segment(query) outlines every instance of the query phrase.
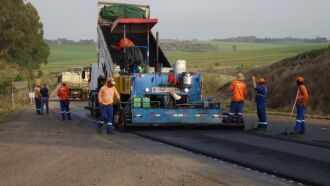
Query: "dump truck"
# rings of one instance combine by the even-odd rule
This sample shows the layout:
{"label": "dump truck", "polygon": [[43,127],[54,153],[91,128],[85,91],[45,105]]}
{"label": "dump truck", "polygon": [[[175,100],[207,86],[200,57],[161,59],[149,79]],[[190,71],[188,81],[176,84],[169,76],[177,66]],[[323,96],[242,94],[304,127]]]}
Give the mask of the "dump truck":
{"label": "dump truck", "polygon": [[71,93],[69,96],[72,99],[88,100],[89,84],[89,71],[87,70],[83,67],[72,67],[67,70],[62,72],[59,78],[59,83],[66,82],[68,87],[69,88]]}
{"label": "dump truck", "polygon": [[[120,131],[124,131],[127,127],[134,126],[171,126],[194,125],[202,126],[217,125],[223,125],[223,114],[219,102],[212,100],[208,100],[204,99],[202,93],[203,83],[201,75],[195,72],[188,72],[186,69],[186,60],[179,60],[171,64],[158,44],[158,32],[155,36],[151,30],[159,21],[155,18],[150,18],[150,7],[147,5],[132,5],[103,2],[98,2],[98,9],[97,40],[97,63],[92,64],[89,70],[91,75],[90,86],[89,105],[84,108],[89,109],[92,115],[97,116],[99,107],[98,100],[98,92],[105,82],[107,77],[112,76],[116,82],[116,87],[122,97],[114,107],[115,116],[114,127]],[[119,50],[113,47],[122,38],[129,38],[136,45]],[[124,11],[125,7],[138,9],[143,12],[143,16],[125,15]],[[101,16],[104,8],[109,9],[111,13],[123,11],[109,20]],[[225,124],[244,127],[244,124],[239,124]]]}

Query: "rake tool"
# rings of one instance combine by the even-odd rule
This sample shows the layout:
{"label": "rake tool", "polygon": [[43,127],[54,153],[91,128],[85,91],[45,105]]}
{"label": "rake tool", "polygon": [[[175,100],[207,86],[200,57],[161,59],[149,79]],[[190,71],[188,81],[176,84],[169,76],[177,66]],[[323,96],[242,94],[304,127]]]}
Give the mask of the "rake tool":
{"label": "rake tool", "polygon": [[281,133],[284,135],[289,135],[290,133],[288,131],[288,127],[291,120],[292,115],[294,111],[294,109],[296,105],[299,94],[299,88],[297,91],[297,94],[293,105],[292,108],[289,118],[288,122],[286,124],[285,130]]}

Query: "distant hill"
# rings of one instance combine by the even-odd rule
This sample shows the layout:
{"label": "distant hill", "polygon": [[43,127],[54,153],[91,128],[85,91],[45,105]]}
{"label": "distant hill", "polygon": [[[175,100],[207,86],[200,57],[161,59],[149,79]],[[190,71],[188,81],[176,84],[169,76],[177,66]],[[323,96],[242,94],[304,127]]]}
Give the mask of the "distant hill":
{"label": "distant hill", "polygon": [[[328,48],[318,49],[299,54],[293,57],[284,59],[271,65],[252,69],[245,74],[247,83],[249,88],[249,96],[251,96],[251,92],[252,82],[251,78],[253,74],[258,78],[263,76],[266,80],[269,92],[268,91],[267,106],[270,108],[289,111],[294,101],[297,88],[296,87],[295,76],[302,75],[305,79],[305,84],[308,89],[310,97],[308,108],[308,112],[311,112],[325,114],[330,114],[330,82],[329,84],[330,74],[329,70],[330,64],[330,45]],[[220,95],[225,95],[228,89],[229,83],[219,89]]]}
{"label": "distant hill", "polygon": [[296,42],[315,43],[326,43],[330,41],[325,37],[321,37],[317,36],[317,37],[312,39],[308,38],[296,38],[292,37],[276,38],[267,37],[265,38],[259,38],[255,36],[238,36],[238,37],[222,39],[214,39],[214,41],[218,41],[237,42],[248,42],[263,43],[268,42],[266,43],[273,42]]}
{"label": "distant hill", "polygon": [[164,42],[160,41],[160,47],[164,50],[170,51],[174,51],[193,52],[210,52],[215,51],[219,48],[217,47],[219,46],[211,44],[207,43],[201,43],[189,41],[176,41]]}
{"label": "distant hill", "polygon": [[45,39],[45,42],[50,45],[87,45],[94,46],[96,45],[96,41],[92,40],[93,39],[87,40],[89,39],[85,40],[82,40],[76,41],[64,38],[58,38],[60,39],[53,40],[49,40]]}

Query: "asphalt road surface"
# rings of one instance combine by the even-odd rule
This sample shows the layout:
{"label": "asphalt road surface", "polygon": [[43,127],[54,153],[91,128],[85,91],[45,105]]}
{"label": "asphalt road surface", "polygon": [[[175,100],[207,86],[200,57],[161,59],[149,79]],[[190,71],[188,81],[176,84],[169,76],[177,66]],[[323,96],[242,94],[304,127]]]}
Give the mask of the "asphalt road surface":
{"label": "asphalt road surface", "polygon": [[51,103],[51,114],[36,115],[32,106],[19,111],[13,114],[10,119],[0,124],[0,185],[130,185],[298,185],[299,183],[264,173],[223,161],[187,151],[162,143],[144,138],[132,133],[121,133],[115,132],[109,136],[104,132],[98,135],[94,120],[85,115],[81,108],[84,103],[72,102],[73,121],[62,121],[59,116],[58,103]]}
{"label": "asphalt road surface", "polygon": [[166,128],[162,130],[149,128],[145,129],[133,129],[133,133],[153,140],[158,141],[197,153],[234,163],[266,173],[294,180],[298,182],[310,185],[330,185],[330,122],[327,120],[307,119],[307,132],[303,135],[284,135],[282,134],[286,127],[291,131],[294,125],[294,118],[278,116],[269,116],[269,129],[265,132],[255,132],[249,131],[253,128],[251,115],[245,116],[246,126],[246,130],[229,130],[225,128],[214,128],[210,129],[206,128]]}

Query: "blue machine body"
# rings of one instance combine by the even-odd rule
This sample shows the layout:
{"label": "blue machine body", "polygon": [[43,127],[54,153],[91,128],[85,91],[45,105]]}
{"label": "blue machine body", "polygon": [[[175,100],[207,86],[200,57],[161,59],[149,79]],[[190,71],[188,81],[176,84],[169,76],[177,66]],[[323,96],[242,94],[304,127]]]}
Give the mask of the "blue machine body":
{"label": "blue machine body", "polygon": [[[169,82],[169,73],[133,73],[131,76],[131,98],[155,97],[156,96],[163,98],[162,104],[158,101],[150,101],[151,106],[148,108],[138,107],[134,106],[132,102],[130,105],[130,113],[132,117],[132,122],[128,125],[189,125],[193,124],[204,125],[217,125],[222,123],[222,114],[219,103],[213,103],[210,101],[203,100],[202,93],[202,80],[200,74],[192,73],[191,84],[190,88],[183,88],[178,85],[176,86],[171,86]],[[169,105],[170,92],[173,92],[185,99],[185,103],[174,107]],[[185,74],[175,74],[176,79],[180,79]]]}
{"label": "blue machine body", "polygon": [[[189,90],[187,94],[183,89],[176,88],[168,84],[168,73],[161,74],[161,73],[136,73],[131,75],[132,85],[131,93],[132,97],[143,97],[147,95],[159,95],[168,96],[170,92],[166,92],[156,89],[173,89],[173,93],[174,92],[180,95],[188,95],[190,103],[191,102],[195,102],[202,101],[202,93],[201,76],[198,74],[193,74],[192,79],[192,86]],[[181,74],[175,74],[176,78],[179,78]],[[149,90],[148,92],[145,90]]]}
{"label": "blue machine body", "polygon": [[221,124],[222,122],[220,111],[218,108],[203,108],[199,109],[195,108],[180,108],[176,109],[170,108],[132,108],[132,124],[147,125],[187,125],[191,124],[202,125],[214,125]]}

